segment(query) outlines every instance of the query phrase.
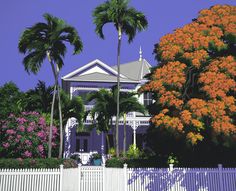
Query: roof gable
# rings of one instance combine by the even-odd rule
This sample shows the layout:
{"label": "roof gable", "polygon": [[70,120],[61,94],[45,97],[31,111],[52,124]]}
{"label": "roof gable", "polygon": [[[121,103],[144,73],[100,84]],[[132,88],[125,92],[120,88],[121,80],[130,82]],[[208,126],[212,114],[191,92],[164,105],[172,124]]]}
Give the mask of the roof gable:
{"label": "roof gable", "polygon": [[[109,75],[113,76],[117,76],[117,71],[101,61],[97,59],[85,65],[70,73],[62,77],[63,80],[80,76],[89,75],[95,73]],[[123,78],[127,78],[127,77],[121,74],[120,76]]]}

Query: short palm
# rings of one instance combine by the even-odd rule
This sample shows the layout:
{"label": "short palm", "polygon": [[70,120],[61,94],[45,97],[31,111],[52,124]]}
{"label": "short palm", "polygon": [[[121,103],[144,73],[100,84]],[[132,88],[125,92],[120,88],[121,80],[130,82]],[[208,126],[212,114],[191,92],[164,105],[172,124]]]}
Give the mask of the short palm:
{"label": "short palm", "polygon": [[[51,157],[51,141],[52,131],[53,111],[55,99],[56,91],[58,96],[59,104],[60,108],[60,100],[58,80],[59,71],[64,64],[63,59],[65,55],[66,51],[66,45],[63,43],[67,42],[74,46],[74,54],[79,53],[82,49],[82,43],[75,28],[68,25],[62,20],[49,14],[44,14],[44,18],[46,21],[46,23],[41,22],[36,24],[31,27],[26,29],[21,36],[19,42],[18,47],[20,52],[26,55],[23,60],[23,64],[25,69],[28,73],[33,72],[31,73],[37,74],[40,69],[42,64],[47,57],[52,69],[55,81],[54,91],[51,112],[50,137],[49,135],[49,148],[48,157]],[[60,113],[60,146],[59,157],[63,156],[62,155],[62,143],[63,139],[62,132],[62,122],[61,111]]]}

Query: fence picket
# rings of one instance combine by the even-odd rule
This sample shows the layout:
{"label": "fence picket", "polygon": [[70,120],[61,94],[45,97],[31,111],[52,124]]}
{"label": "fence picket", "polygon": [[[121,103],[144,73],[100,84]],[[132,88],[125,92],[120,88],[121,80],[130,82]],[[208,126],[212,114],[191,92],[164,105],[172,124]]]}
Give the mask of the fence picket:
{"label": "fence picket", "polygon": [[[176,190],[174,191],[193,190],[206,190],[223,191],[222,190],[232,191],[236,190],[236,168],[224,168],[219,165],[219,168],[203,168],[199,169],[195,168],[171,168],[167,169],[149,168],[131,169],[126,166],[122,169],[113,168],[113,169],[103,167],[88,167],[80,166],[76,169],[72,169],[70,174],[70,169],[63,169],[63,165],[58,169],[0,169],[0,191],[29,191],[33,190],[38,191],[85,191],[108,191],[112,189],[112,191],[118,191],[122,190],[127,191],[139,191],[150,190],[155,191],[164,190],[169,191]],[[68,187],[66,183],[70,184],[76,182],[76,185]]]}

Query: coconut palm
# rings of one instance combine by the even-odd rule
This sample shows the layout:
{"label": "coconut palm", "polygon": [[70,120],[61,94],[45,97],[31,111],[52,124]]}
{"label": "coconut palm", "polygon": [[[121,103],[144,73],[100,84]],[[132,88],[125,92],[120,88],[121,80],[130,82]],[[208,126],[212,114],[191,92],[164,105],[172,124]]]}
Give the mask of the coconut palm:
{"label": "coconut palm", "polygon": [[95,30],[98,35],[103,39],[104,39],[103,28],[104,25],[108,23],[113,23],[118,33],[118,37],[117,58],[117,69],[118,73],[117,78],[117,86],[118,88],[117,101],[116,128],[116,153],[118,157],[119,155],[118,130],[119,112],[119,102],[120,80],[120,54],[122,34],[126,34],[128,37],[128,43],[132,42],[137,32],[139,32],[147,28],[148,23],[144,14],[138,11],[132,7],[129,7],[129,0],[110,0],[96,7],[94,11],[93,10],[94,24],[96,25],[96,29]]}
{"label": "coconut palm", "polygon": [[75,28],[66,24],[66,22],[60,19],[49,14],[43,14],[44,18],[46,22],[41,22],[37,23],[31,27],[26,29],[21,36],[19,41],[18,48],[20,52],[26,55],[23,60],[23,64],[25,69],[28,73],[33,72],[31,73],[37,74],[41,67],[45,59],[47,58],[51,66],[53,73],[55,82],[54,87],[54,91],[51,109],[51,118],[49,138],[49,146],[48,157],[51,158],[51,146],[53,118],[55,98],[57,93],[60,123],[60,140],[59,157],[62,157],[62,145],[63,141],[62,126],[62,120],[60,100],[60,88],[58,82],[58,78],[60,70],[64,64],[63,59],[65,55],[66,51],[66,47],[65,42],[70,43],[74,48],[74,54],[80,53],[82,49],[82,43]]}

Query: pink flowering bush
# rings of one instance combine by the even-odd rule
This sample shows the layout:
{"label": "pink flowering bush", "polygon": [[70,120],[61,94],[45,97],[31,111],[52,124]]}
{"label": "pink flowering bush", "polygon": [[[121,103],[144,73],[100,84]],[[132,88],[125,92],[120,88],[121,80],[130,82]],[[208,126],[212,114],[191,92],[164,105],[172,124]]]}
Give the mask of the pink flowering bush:
{"label": "pink flowering bush", "polygon": [[[47,154],[48,147],[49,127],[46,123],[46,119],[39,114],[40,113],[34,112],[23,112],[19,115],[15,116],[14,114],[10,114],[7,120],[1,121],[0,126],[0,156],[6,158],[45,158]],[[56,142],[58,135],[58,131],[56,127],[53,126],[52,147],[57,147],[58,143]]]}

